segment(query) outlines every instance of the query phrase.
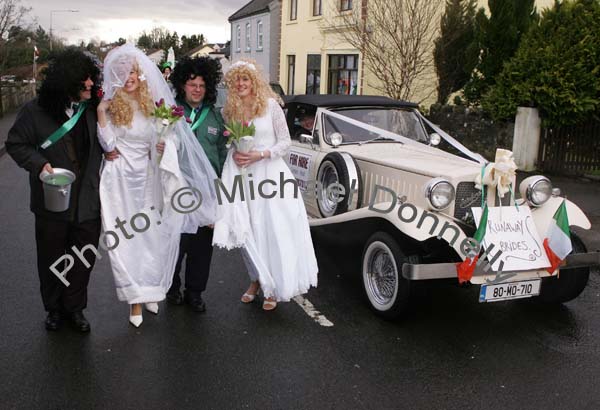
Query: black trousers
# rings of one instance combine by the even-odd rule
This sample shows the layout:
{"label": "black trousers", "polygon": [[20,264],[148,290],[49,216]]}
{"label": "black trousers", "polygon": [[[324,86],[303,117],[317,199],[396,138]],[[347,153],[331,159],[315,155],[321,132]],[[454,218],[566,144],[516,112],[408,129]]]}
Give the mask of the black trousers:
{"label": "black trousers", "polygon": [[[83,250],[88,245],[93,245],[97,250],[101,226],[100,219],[78,223],[52,220],[36,215],[35,228],[37,251],[37,261],[42,299],[46,311],[60,311],[68,313],[81,311],[87,307],[87,288],[91,271],[95,262],[96,254],[91,250]],[[73,259],[74,264],[64,277],[69,283],[68,288],[49,268],[64,255],[70,255]],[[83,252],[82,256],[90,266],[88,268],[78,255],[70,248],[74,247]],[[55,268],[60,274],[68,264],[65,259],[65,263],[58,263]]]}
{"label": "black trousers", "polygon": [[213,229],[206,227],[202,227],[194,234],[181,234],[180,249],[178,259],[175,269],[173,280],[169,293],[173,294],[179,291],[181,284],[180,273],[183,260],[187,254],[185,274],[185,293],[191,296],[198,295],[205,291],[208,279],[213,249],[212,243],[213,235]]}

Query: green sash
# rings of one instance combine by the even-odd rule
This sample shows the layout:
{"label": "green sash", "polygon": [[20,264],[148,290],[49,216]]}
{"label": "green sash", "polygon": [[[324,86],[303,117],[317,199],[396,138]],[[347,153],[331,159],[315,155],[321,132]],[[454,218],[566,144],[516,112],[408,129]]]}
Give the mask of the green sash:
{"label": "green sash", "polygon": [[196,111],[194,111],[191,117],[192,124],[190,129],[194,132],[203,122],[206,118],[209,112],[210,108],[207,106],[203,108],[199,118],[198,119],[194,124],[194,120],[196,115]]}
{"label": "green sash", "polygon": [[40,146],[41,149],[45,149],[49,147],[58,141],[72,129],[78,121],[85,110],[87,106],[87,102],[82,102],[79,106],[78,112],[74,115],[59,128],[50,135]]}

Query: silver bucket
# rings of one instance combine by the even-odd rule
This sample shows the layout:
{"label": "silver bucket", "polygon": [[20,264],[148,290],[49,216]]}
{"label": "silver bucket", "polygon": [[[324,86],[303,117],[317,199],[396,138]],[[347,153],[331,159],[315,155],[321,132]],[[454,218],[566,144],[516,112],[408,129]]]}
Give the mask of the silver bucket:
{"label": "silver bucket", "polygon": [[74,173],[66,169],[58,168],[54,168],[54,173],[49,173],[45,171],[41,173],[40,178],[43,182],[44,198],[45,207],[48,211],[55,212],[64,212],[69,208],[71,189],[71,184],[75,181],[76,177]]}

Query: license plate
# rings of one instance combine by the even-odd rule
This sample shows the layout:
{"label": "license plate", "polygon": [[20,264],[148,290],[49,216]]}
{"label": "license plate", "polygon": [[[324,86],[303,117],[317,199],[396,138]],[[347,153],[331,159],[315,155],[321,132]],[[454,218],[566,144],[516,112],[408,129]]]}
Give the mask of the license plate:
{"label": "license plate", "polygon": [[482,285],[480,291],[479,298],[479,302],[491,302],[514,299],[525,298],[539,295],[541,279],[536,279],[527,281],[513,282],[491,285]]}

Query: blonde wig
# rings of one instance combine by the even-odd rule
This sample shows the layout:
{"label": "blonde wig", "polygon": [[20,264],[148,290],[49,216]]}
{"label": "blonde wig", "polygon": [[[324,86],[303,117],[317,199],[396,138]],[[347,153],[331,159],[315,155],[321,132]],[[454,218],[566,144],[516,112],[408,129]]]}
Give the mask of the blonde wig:
{"label": "blonde wig", "polygon": [[123,88],[118,88],[115,93],[113,98],[110,103],[108,109],[111,116],[111,121],[114,125],[130,127],[133,119],[134,111],[131,101],[132,97],[138,104],[141,111],[146,117],[150,116],[154,109],[154,103],[149,91],[147,82],[139,78],[144,76],[136,62],[132,68],[138,74],[139,83],[138,87],[131,96],[124,91]]}
{"label": "blonde wig", "polygon": [[[273,98],[281,105],[283,100],[272,90],[270,86],[264,78],[264,74],[254,60],[248,59],[242,59],[233,64],[230,69],[225,75],[225,81],[228,91],[227,99],[224,108],[224,115],[227,121],[248,121],[261,116],[265,114],[268,106],[268,99]],[[241,98],[238,96],[236,88],[236,80],[243,76],[247,76],[251,81],[252,86],[251,95],[251,118],[244,118],[244,108]]]}

